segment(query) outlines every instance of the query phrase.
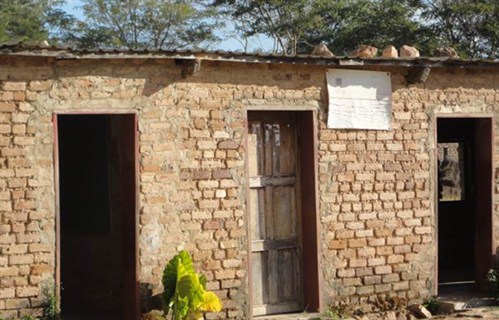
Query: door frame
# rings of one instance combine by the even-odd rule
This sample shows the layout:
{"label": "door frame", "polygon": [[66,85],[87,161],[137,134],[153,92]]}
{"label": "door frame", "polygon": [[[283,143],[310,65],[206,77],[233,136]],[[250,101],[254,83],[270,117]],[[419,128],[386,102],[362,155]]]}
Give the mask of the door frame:
{"label": "door frame", "polygon": [[[305,310],[318,311],[323,311],[321,282],[322,278],[320,270],[320,254],[321,250],[320,243],[320,225],[318,189],[318,137],[317,110],[308,106],[288,108],[280,106],[253,106],[246,108],[244,144],[245,152],[245,175],[249,178],[248,149],[248,133],[249,125],[248,112],[273,112],[278,111],[297,114],[298,144],[299,151],[298,160],[300,164],[300,185],[302,239],[309,235],[313,235],[312,240],[308,241],[306,246],[302,240],[302,279],[306,273],[308,278],[313,278],[309,281],[303,281],[302,288],[304,296],[304,302]],[[247,262],[246,269],[248,273],[248,308],[247,313],[253,319],[253,295],[251,245],[251,225],[247,218]],[[251,215],[250,204],[250,193],[249,180],[246,178],[246,216]],[[313,219],[304,219],[304,208],[309,208],[313,215]],[[313,170],[307,172],[308,179],[304,178],[303,167],[308,167]],[[302,140],[309,142],[308,144],[299,145]],[[313,190],[305,194],[304,190]]]}
{"label": "door frame", "polygon": [[[491,122],[490,135],[490,145],[491,155],[490,164],[491,162],[490,172],[491,180],[490,178],[491,201],[490,205],[491,211],[490,224],[487,231],[490,232],[490,253],[491,261],[494,256],[494,234],[493,230],[494,226],[494,202],[495,196],[494,181],[494,170],[495,150],[494,146],[495,134],[495,119],[494,114],[490,113],[434,113],[433,126],[434,130],[433,135],[433,140],[434,146],[432,156],[433,158],[431,162],[433,181],[433,207],[434,213],[435,235],[434,244],[435,242],[434,275],[434,291],[435,295],[438,295],[438,289],[439,281],[438,277],[439,263],[439,226],[438,219],[439,221],[438,184],[438,168],[437,164],[438,154],[438,119],[473,119],[478,120],[483,119],[487,119]],[[477,259],[475,254],[475,264]]]}
{"label": "door frame", "polygon": [[85,111],[81,112],[75,111],[60,112],[58,111],[53,113],[52,118],[54,139],[53,150],[55,205],[55,233],[56,237],[55,242],[55,293],[58,303],[58,308],[60,311],[61,297],[61,223],[60,200],[59,152],[58,117],[61,115],[106,115],[113,116],[128,115],[133,116],[134,128],[134,139],[135,143],[134,150],[134,165],[135,175],[134,179],[135,195],[135,201],[134,216],[135,224],[134,228],[135,232],[134,237],[134,255],[135,267],[133,271],[134,281],[133,292],[130,294],[135,302],[131,307],[133,319],[140,319],[140,312],[139,257],[139,250],[138,245],[139,227],[138,223],[139,219],[139,148],[138,121],[138,113],[135,111]]}

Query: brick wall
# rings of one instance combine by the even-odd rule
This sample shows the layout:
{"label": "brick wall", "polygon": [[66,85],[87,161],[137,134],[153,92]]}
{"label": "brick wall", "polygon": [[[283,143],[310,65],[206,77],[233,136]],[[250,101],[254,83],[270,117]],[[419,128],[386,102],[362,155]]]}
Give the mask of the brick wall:
{"label": "brick wall", "polygon": [[[353,302],[368,299],[373,295],[394,292],[411,300],[434,294],[435,278],[436,235],[434,211],[435,197],[434,164],[435,132],[434,125],[436,113],[493,114],[496,120],[499,92],[493,85],[499,76],[491,72],[433,70],[425,85],[406,85],[403,77],[396,71],[392,73],[393,98],[393,119],[391,131],[374,131],[356,130],[352,131],[330,130],[325,129],[325,118],[321,121],[320,140],[320,169],[321,216],[323,228],[323,259],[330,262],[334,268],[326,270],[324,278],[331,290],[329,298],[346,297]],[[496,244],[498,232],[496,223],[494,232]],[[497,204],[494,217],[497,222]]]}
{"label": "brick wall", "polygon": [[320,165],[321,195],[322,220],[324,224],[324,259],[331,260],[334,267],[325,277],[333,290],[332,295],[350,296],[352,302],[376,294],[385,294],[394,291],[411,299],[429,295],[433,286],[434,270],[435,243],[433,238],[435,222],[432,216],[430,151],[432,147],[430,127],[431,101],[425,101],[425,90],[420,86],[405,87],[403,76],[394,72],[392,76],[393,90],[393,114],[392,131],[340,130],[327,130],[322,123],[320,137],[320,151],[322,161]]}
{"label": "brick wall", "polygon": [[[208,318],[245,318],[248,311],[247,233],[245,157],[244,150],[246,108],[264,108],[288,110],[307,109],[319,111],[319,211],[321,226],[321,269],[324,304],[344,296],[352,302],[392,292],[411,299],[426,297],[433,291],[435,270],[435,237],[433,162],[435,113],[464,112],[497,114],[499,107],[499,73],[491,71],[433,70],[425,85],[406,85],[402,69],[383,69],[392,72],[393,100],[393,129],[389,131],[343,130],[326,130],[327,97],[324,68],[316,66],[285,66],[203,62],[200,75],[182,78],[179,67],[169,60],[46,61],[41,58],[22,59],[13,57],[0,61],[0,316],[7,317],[39,312],[43,289],[53,283],[55,268],[55,202],[53,157],[54,135],[52,119],[54,112],[136,112],[139,120],[140,178],[139,223],[140,283],[152,285],[154,294],[161,291],[160,281],[165,262],[182,248],[192,252],[196,267],[207,274],[209,290],[215,290],[225,303],[223,311]],[[495,227],[496,243],[499,239],[499,225]]]}

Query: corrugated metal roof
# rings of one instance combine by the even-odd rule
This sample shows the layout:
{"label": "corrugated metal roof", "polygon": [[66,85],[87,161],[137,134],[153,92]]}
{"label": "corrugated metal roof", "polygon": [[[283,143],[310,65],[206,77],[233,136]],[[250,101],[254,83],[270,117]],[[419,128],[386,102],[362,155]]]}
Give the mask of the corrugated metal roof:
{"label": "corrugated metal roof", "polygon": [[299,54],[290,56],[286,55],[262,53],[251,53],[228,51],[178,50],[156,50],[140,49],[136,50],[128,49],[76,49],[69,47],[64,47],[13,43],[11,44],[0,44],[0,56],[50,57],[61,60],[72,59],[185,59],[189,60],[196,59],[215,61],[225,61],[255,63],[307,64],[312,65],[339,66],[387,66],[410,67],[459,67],[463,68],[474,67],[482,68],[487,67],[495,68],[499,67],[499,60],[468,59],[458,59],[447,57],[390,58],[375,57],[371,58],[361,58],[345,56],[327,57]]}

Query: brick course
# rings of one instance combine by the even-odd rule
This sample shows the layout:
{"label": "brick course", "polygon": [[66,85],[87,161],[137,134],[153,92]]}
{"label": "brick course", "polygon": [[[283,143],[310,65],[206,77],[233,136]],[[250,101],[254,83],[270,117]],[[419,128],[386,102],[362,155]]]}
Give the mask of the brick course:
{"label": "brick course", "polygon": [[[39,312],[42,287],[55,276],[55,206],[53,153],[54,143],[52,114],[70,112],[137,113],[139,121],[140,177],[139,224],[140,282],[152,285],[154,293],[161,292],[160,279],[165,262],[182,248],[192,252],[196,267],[206,274],[209,287],[222,298],[224,310],[208,318],[245,318],[248,313],[248,244],[246,203],[245,146],[246,108],[267,108],[285,110],[316,110],[318,117],[318,184],[322,293],[325,303],[344,298],[353,303],[393,292],[409,299],[421,299],[433,294],[435,271],[435,223],[433,208],[435,183],[433,179],[434,122],[436,113],[462,113],[493,114],[497,120],[499,107],[499,73],[493,70],[433,69],[426,84],[406,85],[403,68],[386,68],[392,73],[393,103],[392,129],[388,131],[326,129],[327,95],[323,67],[291,65],[274,66],[236,63],[203,63],[200,74],[195,77],[181,78],[179,67],[169,60],[57,61],[44,62],[37,58],[22,58],[11,57],[0,61],[0,314],[5,317]],[[499,241],[499,225],[495,225],[495,241]],[[495,216],[499,211],[499,203],[495,203]]]}

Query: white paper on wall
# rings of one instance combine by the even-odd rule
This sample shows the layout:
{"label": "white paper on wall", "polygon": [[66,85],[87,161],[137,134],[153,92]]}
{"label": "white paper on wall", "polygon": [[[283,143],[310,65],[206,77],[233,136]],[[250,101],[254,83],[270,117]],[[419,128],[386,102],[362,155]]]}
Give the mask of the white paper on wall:
{"label": "white paper on wall", "polygon": [[335,69],[333,70],[328,70],[326,75],[329,97],[328,128],[389,130],[391,127],[391,108],[392,100],[391,77],[390,73],[386,72],[355,70],[348,70],[344,69],[340,70]]}

